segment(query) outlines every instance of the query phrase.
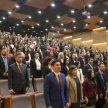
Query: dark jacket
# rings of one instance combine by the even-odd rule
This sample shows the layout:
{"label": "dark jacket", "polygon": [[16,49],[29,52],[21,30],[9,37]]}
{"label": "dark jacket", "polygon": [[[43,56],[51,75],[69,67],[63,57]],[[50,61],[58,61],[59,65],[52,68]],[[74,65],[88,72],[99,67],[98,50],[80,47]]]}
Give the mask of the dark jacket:
{"label": "dark jacket", "polygon": [[63,65],[61,68],[61,73],[65,74],[65,76],[67,76],[68,68],[67,70],[66,66]]}
{"label": "dark jacket", "polygon": [[26,87],[30,87],[28,74],[27,67],[26,65],[22,63],[21,65],[22,73],[21,75],[19,68],[15,62],[14,64],[13,64],[9,66],[8,77],[8,84],[9,90],[12,89],[15,91],[21,91],[23,87],[24,92],[26,89]]}

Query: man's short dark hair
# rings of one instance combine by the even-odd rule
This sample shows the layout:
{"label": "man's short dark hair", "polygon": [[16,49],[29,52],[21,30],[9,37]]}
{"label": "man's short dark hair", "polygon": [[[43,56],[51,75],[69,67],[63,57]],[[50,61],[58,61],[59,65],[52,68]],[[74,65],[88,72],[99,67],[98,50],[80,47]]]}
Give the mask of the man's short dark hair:
{"label": "man's short dark hair", "polygon": [[37,53],[39,54],[37,50],[36,52],[35,50],[34,55]]}
{"label": "man's short dark hair", "polygon": [[60,62],[60,60],[56,59],[58,60],[54,60],[51,65],[52,66],[54,66],[56,62]]}
{"label": "man's short dark hair", "polygon": [[16,57],[19,55],[21,55],[21,53],[16,53],[15,56]]}
{"label": "man's short dark hair", "polygon": [[104,65],[104,63],[100,63],[99,66],[100,67],[102,65]]}
{"label": "man's short dark hair", "polygon": [[88,61],[89,61],[94,58],[90,57],[89,56]]}
{"label": "man's short dark hair", "polygon": [[19,49],[20,48],[16,49],[16,53],[18,50],[22,51]]}
{"label": "man's short dark hair", "polygon": [[48,57],[47,59],[47,63],[48,63],[53,59],[55,58],[52,57]]}
{"label": "man's short dark hair", "polygon": [[0,44],[0,52],[4,49],[5,49],[3,44]]}

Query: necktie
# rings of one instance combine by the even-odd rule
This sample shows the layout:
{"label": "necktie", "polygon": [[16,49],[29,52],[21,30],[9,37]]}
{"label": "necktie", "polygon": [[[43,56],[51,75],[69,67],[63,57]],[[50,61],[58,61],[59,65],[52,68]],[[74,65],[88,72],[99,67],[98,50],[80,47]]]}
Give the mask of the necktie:
{"label": "necktie", "polygon": [[6,57],[2,57],[4,58],[3,62],[4,60],[5,68],[5,72],[9,71],[8,70],[7,60]]}
{"label": "necktie", "polygon": [[19,65],[19,69],[21,74],[22,74],[22,70],[21,65]]}
{"label": "necktie", "polygon": [[61,79],[59,73],[58,75],[59,85],[61,89]]}
{"label": "necktie", "polygon": [[34,45],[32,44],[33,49],[34,49]]}

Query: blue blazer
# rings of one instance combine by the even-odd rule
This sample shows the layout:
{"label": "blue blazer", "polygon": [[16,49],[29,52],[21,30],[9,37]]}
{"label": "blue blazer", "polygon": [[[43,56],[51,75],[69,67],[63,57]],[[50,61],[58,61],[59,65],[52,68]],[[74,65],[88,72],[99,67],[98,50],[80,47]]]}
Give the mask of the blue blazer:
{"label": "blue blazer", "polygon": [[58,81],[54,73],[52,72],[48,74],[47,74],[44,81],[44,96],[46,104],[46,107],[52,106],[52,108],[58,108],[65,107],[65,99],[67,104],[69,101],[69,96],[67,84],[65,77],[65,75],[61,73],[60,72],[61,82],[61,90],[58,82]]}

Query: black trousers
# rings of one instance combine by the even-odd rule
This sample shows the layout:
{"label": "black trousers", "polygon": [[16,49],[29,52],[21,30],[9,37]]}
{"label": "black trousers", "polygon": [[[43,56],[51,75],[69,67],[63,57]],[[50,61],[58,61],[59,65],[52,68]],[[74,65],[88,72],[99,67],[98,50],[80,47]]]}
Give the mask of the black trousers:
{"label": "black trousers", "polygon": [[13,95],[24,94],[25,94],[25,91],[23,89],[23,87],[21,91],[15,91],[15,94]]}
{"label": "black trousers", "polygon": [[96,108],[103,108],[103,107],[105,103],[105,94],[103,94],[103,97],[98,99],[98,102],[96,104]]}

